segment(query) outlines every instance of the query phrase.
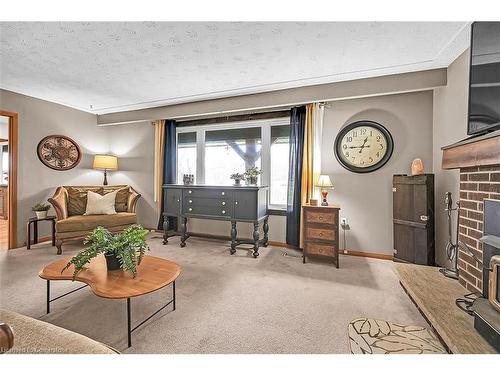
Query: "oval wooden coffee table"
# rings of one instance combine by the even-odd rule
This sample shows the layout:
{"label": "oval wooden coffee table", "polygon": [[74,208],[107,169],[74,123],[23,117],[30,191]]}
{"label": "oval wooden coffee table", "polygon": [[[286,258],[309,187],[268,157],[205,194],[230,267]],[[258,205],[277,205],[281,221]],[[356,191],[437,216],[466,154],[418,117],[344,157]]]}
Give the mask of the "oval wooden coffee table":
{"label": "oval wooden coffee table", "polygon": [[[68,257],[56,261],[46,266],[39,272],[39,276],[47,281],[47,314],[50,314],[50,303],[67,295],[89,286],[95,295],[105,298],[114,299],[127,299],[127,327],[128,347],[131,347],[131,333],[169,305],[173,303],[173,312],[176,307],[175,282],[181,271],[180,266],[171,261],[152,256],[145,256],[138,267],[136,278],[132,278],[131,274],[122,270],[108,271],[104,255],[100,255],[95,258],[76,276],[75,280],[88,284],[54,298],[50,299],[50,281],[57,280],[72,280],[74,266],[72,265],[62,273],[60,272],[72,257]],[[133,328],[131,324],[131,298],[143,295],[160,289],[172,283],[173,297],[170,301]]]}

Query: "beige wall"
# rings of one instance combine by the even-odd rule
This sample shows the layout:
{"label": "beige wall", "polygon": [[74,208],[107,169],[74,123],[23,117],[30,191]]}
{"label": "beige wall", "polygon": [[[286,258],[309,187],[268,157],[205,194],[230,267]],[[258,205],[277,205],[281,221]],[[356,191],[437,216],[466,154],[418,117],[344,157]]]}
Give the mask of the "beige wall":
{"label": "beige wall", "polygon": [[[330,175],[335,186],[329,200],[341,204],[340,216],[347,218],[350,228],[346,233],[346,249],[351,250],[393,255],[392,206],[392,178],[394,174],[408,174],[413,159],[418,157],[422,159],[427,173],[432,172],[432,90],[424,92],[401,94],[333,102],[325,111],[322,150],[322,173]],[[386,127],[394,138],[394,151],[392,157],[384,167],[372,173],[359,174],[348,171],[339,164],[334,155],[334,141],[337,134],[342,127],[356,120],[371,120],[380,123]]]}
{"label": "beige wall", "polygon": [[[0,89],[0,108],[19,114],[18,210],[18,245],[25,242],[25,224],[28,217],[32,216],[31,208],[34,204],[51,196],[57,186],[65,184],[102,184],[102,173],[91,168],[94,153],[116,152],[121,155],[127,150],[129,156],[120,160],[120,172],[110,174],[109,183],[129,183],[138,189],[145,197],[139,201],[140,220],[148,225],[156,221],[150,219],[156,215],[150,208],[152,197],[152,162],[147,161],[152,158],[153,128],[144,124],[127,125],[119,127],[97,127],[96,116],[60,105]],[[78,166],[68,171],[55,171],[44,166],[39,160],[36,153],[37,144],[45,136],[51,134],[63,134],[77,141],[83,152],[82,160]],[[43,225],[40,235],[48,235],[48,227]],[[131,161],[131,156],[138,156],[138,160]],[[124,141],[129,149],[125,150]]]}
{"label": "beige wall", "polygon": [[444,208],[444,195],[447,191],[451,191],[455,202],[459,197],[459,170],[445,170],[441,169],[442,152],[441,147],[454,143],[467,137],[468,90],[469,70],[469,50],[467,50],[454,61],[448,68],[447,86],[435,89],[433,102],[434,112],[433,159],[434,157],[436,221],[436,262],[441,265],[448,264],[444,249],[448,237],[447,220]]}

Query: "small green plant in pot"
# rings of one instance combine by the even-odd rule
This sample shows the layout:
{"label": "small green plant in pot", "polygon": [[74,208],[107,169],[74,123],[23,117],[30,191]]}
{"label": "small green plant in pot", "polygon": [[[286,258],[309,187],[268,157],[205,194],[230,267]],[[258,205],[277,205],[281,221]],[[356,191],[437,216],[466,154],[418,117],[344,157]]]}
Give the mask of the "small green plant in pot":
{"label": "small green plant in pot", "polygon": [[258,176],[263,173],[258,168],[254,167],[247,169],[244,174],[247,186],[248,185],[257,185],[258,180]]}
{"label": "small green plant in pot", "polygon": [[84,242],[87,247],[71,259],[61,272],[74,265],[73,282],[76,276],[84,267],[88,263],[94,258],[101,254],[105,255],[108,271],[121,269],[130,272],[133,278],[136,278],[138,264],[140,265],[145,253],[149,248],[145,238],[148,231],[139,225],[132,225],[117,234],[113,234],[108,230],[102,227],[98,227],[91,232],[86,238]]}
{"label": "small green plant in pot", "polygon": [[43,219],[47,217],[47,213],[50,208],[50,205],[39,202],[34,207],[33,205],[32,210],[35,214],[38,219]]}
{"label": "small green plant in pot", "polygon": [[241,184],[241,180],[245,178],[244,174],[238,173],[234,173],[230,175],[230,179],[234,180],[234,185],[239,186]]}

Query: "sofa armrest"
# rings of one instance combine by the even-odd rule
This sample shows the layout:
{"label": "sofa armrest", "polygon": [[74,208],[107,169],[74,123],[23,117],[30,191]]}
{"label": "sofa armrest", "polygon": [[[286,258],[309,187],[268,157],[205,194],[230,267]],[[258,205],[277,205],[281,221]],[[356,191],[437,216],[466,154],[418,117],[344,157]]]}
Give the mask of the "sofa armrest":
{"label": "sofa armrest", "polygon": [[48,199],[54,208],[57,217],[57,221],[65,219],[68,217],[67,204],[67,193],[65,188],[61,186],[56,189],[56,191],[52,197]]}
{"label": "sofa armrest", "polygon": [[138,199],[141,197],[141,193],[140,195],[136,190],[134,190],[131,186],[130,189],[128,201],[128,212],[131,213],[135,213],[136,211],[136,207]]}
{"label": "sofa armrest", "polygon": [[14,335],[12,330],[9,325],[4,323],[0,323],[0,354],[6,353],[8,351],[13,347],[14,343]]}

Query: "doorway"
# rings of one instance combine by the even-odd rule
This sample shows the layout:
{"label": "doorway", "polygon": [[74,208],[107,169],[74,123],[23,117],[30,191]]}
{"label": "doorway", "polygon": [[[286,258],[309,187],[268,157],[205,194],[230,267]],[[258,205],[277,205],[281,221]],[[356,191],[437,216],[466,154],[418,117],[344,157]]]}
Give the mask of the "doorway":
{"label": "doorway", "polygon": [[10,249],[16,247],[17,243],[16,233],[17,225],[17,123],[18,117],[17,113],[0,110],[0,250]]}

